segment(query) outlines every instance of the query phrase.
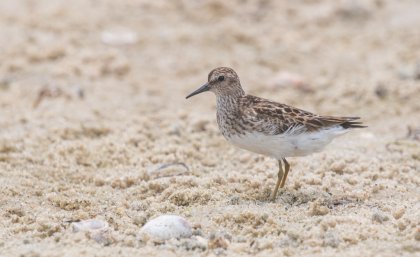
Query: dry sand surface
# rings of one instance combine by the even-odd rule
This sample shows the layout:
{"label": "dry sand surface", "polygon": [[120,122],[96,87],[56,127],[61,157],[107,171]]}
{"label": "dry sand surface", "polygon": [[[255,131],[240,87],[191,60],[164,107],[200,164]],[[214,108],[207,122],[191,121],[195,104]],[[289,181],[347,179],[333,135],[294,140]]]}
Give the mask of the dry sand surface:
{"label": "dry sand surface", "polygon": [[[272,256],[420,256],[420,28],[420,2],[416,0],[336,1],[303,0],[299,1],[252,0],[230,1],[63,0],[0,0],[0,256],[216,256],[236,256],[247,255]],[[218,131],[215,116],[215,98],[210,92],[185,101],[185,96],[206,81],[208,72],[216,66],[230,66],[237,70],[246,92],[322,114],[360,116],[370,128],[353,131],[335,140],[324,152],[301,158],[289,158],[292,168],[286,185],[275,202],[267,200],[276,180],[277,164],[275,160],[237,149],[227,143]],[[184,217],[192,226],[192,237],[162,241],[139,235],[140,228],[149,220],[163,214],[174,214]],[[74,223],[90,219],[101,221],[108,226],[99,232],[76,231]]]}

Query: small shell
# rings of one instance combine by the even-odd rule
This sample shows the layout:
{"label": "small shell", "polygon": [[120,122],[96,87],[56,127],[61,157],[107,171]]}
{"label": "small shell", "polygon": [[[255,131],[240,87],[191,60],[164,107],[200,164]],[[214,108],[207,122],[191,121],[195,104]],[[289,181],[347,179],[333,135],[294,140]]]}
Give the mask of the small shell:
{"label": "small shell", "polygon": [[107,228],[108,228],[108,224],[104,221],[91,219],[92,220],[86,220],[78,222],[72,223],[72,226],[73,232],[88,231],[92,231],[103,230]]}
{"label": "small shell", "polygon": [[142,234],[146,234],[151,237],[156,239],[163,240],[167,240],[172,238],[191,237],[192,233],[191,227],[187,220],[182,217],[174,215],[163,215],[149,221],[141,228],[140,233]]}

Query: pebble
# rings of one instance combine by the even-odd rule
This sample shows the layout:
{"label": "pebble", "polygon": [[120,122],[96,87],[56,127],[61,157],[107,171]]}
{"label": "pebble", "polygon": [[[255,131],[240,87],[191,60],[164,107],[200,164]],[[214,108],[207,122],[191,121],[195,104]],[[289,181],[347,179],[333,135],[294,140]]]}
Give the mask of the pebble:
{"label": "pebble", "polygon": [[163,215],[158,217],[147,222],[140,230],[140,234],[145,234],[155,239],[162,240],[167,240],[173,238],[186,238],[192,236],[192,231],[191,226],[187,220],[182,217],[174,215]]}

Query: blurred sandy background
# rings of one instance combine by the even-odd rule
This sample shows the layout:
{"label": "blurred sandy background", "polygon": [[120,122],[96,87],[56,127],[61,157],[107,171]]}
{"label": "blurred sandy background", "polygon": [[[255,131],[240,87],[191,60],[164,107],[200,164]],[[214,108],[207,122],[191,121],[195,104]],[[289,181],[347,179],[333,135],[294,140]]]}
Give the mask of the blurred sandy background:
{"label": "blurred sandy background", "polygon": [[[251,0],[232,1],[50,0],[1,0],[0,8],[0,256],[184,256],[188,255],[329,256],[418,256],[420,249],[420,142],[420,2],[416,0],[336,1],[301,0],[297,1]],[[218,131],[215,116],[215,98],[210,92],[185,101],[185,96],[206,81],[208,72],[218,66],[229,66],[237,70],[246,92],[322,114],[360,116],[370,128],[352,132],[336,140],[322,153],[302,158],[290,158],[292,169],[285,188],[274,204],[267,199],[276,181],[277,164],[274,160],[237,149],[227,143]],[[185,217],[194,228],[194,237],[160,243],[138,239],[138,231],[149,219],[168,213]],[[98,218],[109,223],[109,230],[100,238],[93,238],[87,233],[73,233],[71,222]]]}

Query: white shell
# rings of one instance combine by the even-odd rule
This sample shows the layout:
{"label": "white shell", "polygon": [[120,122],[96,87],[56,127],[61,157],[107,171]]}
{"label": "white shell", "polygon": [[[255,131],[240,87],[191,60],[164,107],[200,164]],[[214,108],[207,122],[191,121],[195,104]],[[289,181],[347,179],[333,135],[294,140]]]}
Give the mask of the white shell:
{"label": "white shell", "polygon": [[78,222],[72,223],[72,228],[74,233],[81,231],[92,231],[103,230],[107,228],[108,228],[108,224],[104,221],[91,219],[92,220],[86,220]]}
{"label": "white shell", "polygon": [[173,215],[163,215],[149,221],[141,228],[140,233],[144,233],[153,238],[163,240],[167,240],[172,238],[191,237],[192,233],[191,227],[187,220],[179,216]]}

